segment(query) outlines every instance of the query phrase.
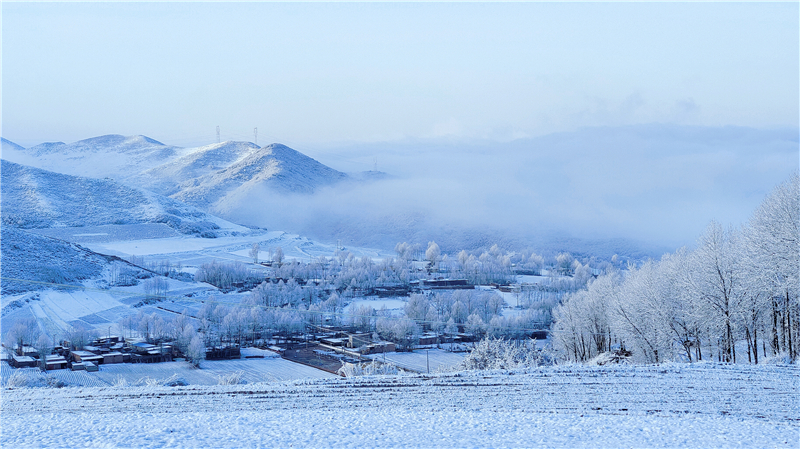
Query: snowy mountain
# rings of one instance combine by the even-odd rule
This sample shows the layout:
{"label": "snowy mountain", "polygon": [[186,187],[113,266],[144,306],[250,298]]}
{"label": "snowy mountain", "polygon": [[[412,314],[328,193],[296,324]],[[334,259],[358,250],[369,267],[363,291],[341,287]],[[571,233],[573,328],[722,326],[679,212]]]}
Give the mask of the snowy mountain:
{"label": "snowy mountain", "polygon": [[259,148],[258,146],[249,142],[236,142],[229,141],[196,148],[184,156],[143,172],[139,182],[141,186],[165,195],[172,195],[184,188],[196,185],[197,179],[224,169],[237,162]]}
{"label": "snowy mountain", "polygon": [[99,178],[109,177],[118,180],[125,180],[136,177],[142,171],[163,163],[163,161],[179,157],[185,154],[185,150],[179,147],[169,146],[145,136],[104,135],[68,144],[61,142],[44,143],[25,149],[4,139],[3,152],[3,159],[43,169],[71,175]]}
{"label": "snowy mountain", "polygon": [[228,198],[240,198],[258,186],[280,193],[312,193],[318,188],[349,179],[348,175],[328,167],[309,157],[281,144],[259,147],[253,143],[229,141],[195,148],[184,148],[169,146],[144,136],[105,135],[68,144],[62,142],[44,143],[27,149],[3,139],[3,158],[9,161],[66,174],[95,178],[112,178],[128,185],[142,188],[202,207],[217,205],[219,210],[225,210]]}
{"label": "snowy mountain", "polygon": [[10,152],[24,152],[25,148],[19,145],[4,138],[0,138],[1,147],[3,152],[9,151]]}
{"label": "snowy mountain", "polygon": [[235,204],[253,190],[257,188],[265,188],[281,193],[313,193],[317,188],[333,184],[348,178],[346,174],[330,168],[305,155],[281,144],[273,144],[254,151],[220,171],[209,173],[194,180],[193,185],[184,187],[172,197],[200,207],[212,206],[214,210],[225,211],[228,204]]}
{"label": "snowy mountain", "polygon": [[141,189],[131,188],[111,180],[87,178],[51,172],[2,160],[1,195],[2,224],[22,228],[40,228],[86,226],[113,224],[164,223],[182,233],[214,237],[219,229],[239,229],[239,227],[180,202]]}

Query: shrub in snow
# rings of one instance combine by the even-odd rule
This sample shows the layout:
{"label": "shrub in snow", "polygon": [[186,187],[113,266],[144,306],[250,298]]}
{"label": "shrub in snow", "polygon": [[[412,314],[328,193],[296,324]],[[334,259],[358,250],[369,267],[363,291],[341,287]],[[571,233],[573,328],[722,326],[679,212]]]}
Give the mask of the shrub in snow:
{"label": "shrub in snow", "polygon": [[600,366],[610,364],[623,364],[632,363],[632,353],[624,349],[620,349],[613,351],[600,353],[594,358],[587,362],[587,364]]}
{"label": "shrub in snow", "polygon": [[508,341],[501,339],[495,339],[488,337],[479,342],[457,367],[457,369],[472,370],[514,369],[539,366],[548,362],[547,357],[536,348],[534,343]]}
{"label": "shrub in snow", "polygon": [[156,387],[161,386],[161,380],[152,378],[148,376],[143,378],[142,378],[137,381],[135,385],[139,386]]}
{"label": "shrub in snow", "polygon": [[244,372],[240,371],[236,371],[238,372],[231,373],[227,375],[221,375],[217,376],[218,380],[218,385],[235,385],[244,384],[247,382],[243,378]]}
{"label": "shrub in snow", "polygon": [[117,375],[112,385],[115,387],[124,388],[130,386],[130,384],[127,379],[119,375]]}
{"label": "shrub in snow", "polygon": [[172,376],[162,381],[162,385],[171,387],[182,386],[186,386],[190,384],[184,379],[176,374],[173,374]]}
{"label": "shrub in snow", "polygon": [[791,364],[794,363],[786,351],[781,353],[774,356],[763,359],[761,363],[769,365]]}
{"label": "shrub in snow", "polygon": [[365,364],[344,363],[337,373],[346,377],[351,377],[375,375],[396,375],[400,373],[400,371],[394,364],[388,363],[381,363],[375,360],[374,359],[371,363]]}
{"label": "shrub in snow", "polygon": [[12,388],[33,388],[37,387],[42,388],[60,388],[65,386],[64,382],[57,379],[52,376],[41,374],[43,373],[27,370],[15,370],[9,377],[5,385]]}

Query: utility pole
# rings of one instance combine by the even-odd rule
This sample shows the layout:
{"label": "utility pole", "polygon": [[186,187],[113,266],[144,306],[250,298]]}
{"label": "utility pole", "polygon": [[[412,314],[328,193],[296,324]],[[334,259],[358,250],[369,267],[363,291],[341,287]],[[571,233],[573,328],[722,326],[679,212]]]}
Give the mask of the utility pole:
{"label": "utility pole", "polygon": [[258,145],[257,134],[257,128],[258,127],[254,128],[254,140],[255,138],[254,142],[257,146]]}
{"label": "utility pole", "polygon": [[217,143],[220,143],[220,127],[218,126],[216,126],[216,129]]}

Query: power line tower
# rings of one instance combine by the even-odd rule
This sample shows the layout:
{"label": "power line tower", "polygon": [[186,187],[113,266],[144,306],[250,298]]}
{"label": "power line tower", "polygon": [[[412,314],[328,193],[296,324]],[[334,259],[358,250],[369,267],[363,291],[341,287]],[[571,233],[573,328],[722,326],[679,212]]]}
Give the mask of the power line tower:
{"label": "power line tower", "polygon": [[217,143],[220,143],[220,127],[218,126],[216,126],[216,129]]}
{"label": "power line tower", "polygon": [[254,128],[254,139],[255,139],[254,143],[257,145],[258,145],[257,134],[257,128],[258,127]]}

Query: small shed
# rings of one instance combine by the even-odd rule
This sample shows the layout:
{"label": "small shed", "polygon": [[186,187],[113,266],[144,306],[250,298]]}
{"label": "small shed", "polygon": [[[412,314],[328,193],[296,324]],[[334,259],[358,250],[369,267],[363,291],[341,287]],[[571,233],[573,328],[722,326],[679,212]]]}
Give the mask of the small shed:
{"label": "small shed", "polygon": [[110,352],[102,355],[103,358],[102,363],[104,364],[123,363],[123,353],[114,351],[116,352]]}
{"label": "small shed", "polygon": [[439,335],[435,333],[425,333],[419,337],[419,345],[430,345],[437,344],[439,341]]}
{"label": "small shed", "polygon": [[99,371],[98,367],[95,363],[91,362],[82,362],[78,363],[73,363],[72,365],[72,369],[73,371],[84,370],[90,372],[94,372]]}
{"label": "small shed", "polygon": [[34,367],[37,366],[37,360],[30,356],[21,356],[13,353],[11,360],[11,365],[16,368]]}
{"label": "small shed", "polygon": [[46,356],[46,370],[52,370],[63,369],[67,368],[67,361],[64,357],[60,355],[55,354]]}
{"label": "small shed", "polygon": [[135,352],[142,354],[148,354],[149,352],[157,349],[158,348],[154,345],[143,342],[139,342],[131,345],[131,346]]}
{"label": "small shed", "polygon": [[103,356],[94,354],[90,352],[86,351],[74,351],[71,353],[74,361],[79,363],[86,362],[95,362],[99,364],[103,362]]}

